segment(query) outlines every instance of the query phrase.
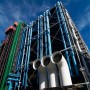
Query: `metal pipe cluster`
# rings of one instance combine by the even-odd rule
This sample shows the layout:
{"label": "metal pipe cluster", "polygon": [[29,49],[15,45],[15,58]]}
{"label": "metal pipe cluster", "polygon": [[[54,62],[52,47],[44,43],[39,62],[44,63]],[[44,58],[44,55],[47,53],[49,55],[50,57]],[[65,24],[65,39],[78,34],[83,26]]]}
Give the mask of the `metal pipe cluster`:
{"label": "metal pipe cluster", "polygon": [[6,33],[6,37],[2,44],[2,46],[1,51],[2,49],[0,56],[0,85],[4,74],[4,73],[6,66],[6,65],[8,61],[7,59],[8,59],[10,52],[13,41],[15,33],[16,27],[16,25],[12,25],[14,26],[11,26],[7,29],[5,33]]}
{"label": "metal pipe cluster", "polygon": [[[59,79],[58,75],[59,76],[57,68],[55,64],[56,64],[56,60],[54,63],[53,59],[54,60],[57,58],[53,56],[52,58],[52,54],[51,42],[50,31],[49,18],[48,14],[49,16],[49,12],[48,9],[45,13],[44,11],[44,26],[45,36],[44,34],[45,38],[45,48],[46,46],[45,51],[45,55],[43,58],[43,49],[42,44],[43,46],[43,41],[42,37],[43,39],[42,35],[43,37],[42,33],[43,35],[42,30],[40,34],[39,31],[40,33],[40,28],[38,28],[38,47],[40,50],[41,52],[40,53],[36,52],[38,53],[37,56],[38,57],[37,60],[36,59],[33,63],[33,68],[36,70],[38,70],[39,76],[38,74],[39,80],[39,89],[41,90],[45,88],[52,87],[59,87],[60,85],[63,86],[72,85],[72,83],[68,67],[67,62],[65,62],[64,58],[62,62],[65,63],[65,68],[63,69],[63,65],[62,67],[60,64],[60,63],[56,65],[61,68],[62,68],[61,70],[58,68],[59,70],[60,75],[61,75]],[[66,78],[66,82],[64,78],[65,78],[65,73],[66,72],[68,73],[67,78],[68,76],[68,82]],[[38,26],[41,25],[39,22],[40,19],[38,17]],[[66,68],[67,68],[66,71],[64,72],[63,70],[64,70]],[[42,46],[39,48],[40,44]],[[60,78],[60,82],[59,84],[59,80]],[[60,57],[62,56],[61,54]],[[40,55],[40,59],[39,57]]]}
{"label": "metal pipe cluster", "polygon": [[[44,15],[40,15],[36,21],[31,23],[29,24],[31,25],[27,25],[24,23],[19,23],[18,26],[16,22],[15,21],[14,29],[13,26],[12,26],[8,29],[10,30],[13,28],[13,31],[11,32],[10,33],[7,29],[6,34],[7,34],[6,39],[3,43],[2,47],[0,50],[0,67],[1,65],[0,72],[0,79],[1,87],[0,85],[0,90],[23,90],[21,89],[27,90],[27,88],[30,88],[30,84],[32,86],[33,81],[32,80],[36,80],[35,78],[38,78],[37,81],[36,81],[39,86],[39,90],[41,90],[47,88],[59,87],[72,85],[73,82],[75,78],[77,79],[79,78],[81,74],[79,70],[79,69],[81,65],[81,70],[84,71],[83,67],[82,69],[82,64],[80,59],[79,56],[83,56],[81,54],[83,50],[82,49],[79,42],[78,38],[76,34],[75,28],[69,15],[68,16],[68,12],[64,9],[62,4],[61,2],[57,2],[57,3],[54,8],[53,8],[49,11],[50,10],[46,10],[44,13]],[[82,57],[83,66],[84,66],[89,77],[89,72],[86,64],[84,63],[84,59],[86,58]],[[38,71],[34,73],[34,75],[35,76],[29,75],[31,71]],[[83,76],[85,77],[85,72],[83,72]],[[33,77],[33,79],[31,79],[31,76]],[[86,82],[88,81],[85,78]],[[1,83],[1,79],[2,79],[2,83]],[[80,54],[77,53],[79,52]],[[75,49],[76,47],[76,51]],[[2,53],[1,51],[2,49]]]}
{"label": "metal pipe cluster", "polygon": [[[70,74],[68,65],[66,61],[66,60],[62,54],[58,51],[59,52],[55,52],[51,55],[53,56],[48,56],[43,57],[42,60],[35,60],[33,63],[33,67],[36,71],[37,69],[39,73],[39,90],[41,90],[45,88],[57,87],[62,86],[67,86],[72,85],[72,82]],[[56,64],[57,65],[59,72],[56,71],[58,70],[54,67],[52,67]],[[43,71],[46,69],[47,69],[47,72]],[[51,57],[52,57],[52,61],[51,58]],[[59,73],[59,78],[58,76]],[[59,82],[60,79],[60,84]],[[45,62],[42,62],[43,61]]]}

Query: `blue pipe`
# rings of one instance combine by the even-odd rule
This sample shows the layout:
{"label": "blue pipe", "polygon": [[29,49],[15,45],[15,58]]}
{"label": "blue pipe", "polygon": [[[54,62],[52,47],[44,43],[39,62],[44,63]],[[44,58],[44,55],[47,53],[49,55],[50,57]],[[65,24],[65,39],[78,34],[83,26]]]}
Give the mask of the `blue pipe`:
{"label": "blue pipe", "polygon": [[27,29],[26,28],[25,39],[24,44],[23,53],[21,61],[21,65],[19,66],[21,66],[20,71],[20,76],[18,90],[20,87],[20,83],[22,79],[22,86],[23,84],[22,75],[24,79],[24,71],[23,73],[24,65],[25,57],[26,49],[25,51],[26,46],[28,33]]}
{"label": "blue pipe", "polygon": [[[20,55],[18,57],[17,70],[17,75],[18,73],[20,78],[20,73],[21,75],[20,70],[21,62],[22,58],[21,60],[23,54],[23,50],[24,46],[25,38],[26,29],[23,29],[22,40],[20,46],[20,51],[18,55]],[[16,83],[15,87],[18,86],[19,83]]]}
{"label": "blue pipe", "polygon": [[29,65],[30,53],[31,40],[32,36],[32,25],[29,26],[31,27],[27,26],[28,33],[27,44],[28,44],[27,47],[26,55],[25,62],[24,74],[23,78],[24,76],[23,80],[23,84],[26,89],[27,84],[28,74],[28,70],[29,66],[27,65]]}
{"label": "blue pipe", "polygon": [[20,75],[16,74],[12,73],[14,74],[10,73],[9,76],[19,78],[19,76]]}
{"label": "blue pipe", "polygon": [[[22,37],[20,45],[20,49],[17,60],[16,68],[16,72],[19,76],[19,78],[21,74],[20,71],[21,62],[23,53],[24,44],[25,40],[25,35],[26,37],[25,33],[26,35],[26,29],[24,28],[23,30]],[[17,84],[19,83],[15,82],[15,88],[19,85]]]}
{"label": "blue pipe", "polygon": [[46,23],[46,15],[44,11],[44,28],[45,34],[44,32],[45,40],[45,55],[49,54],[47,52],[48,45],[47,42],[47,36]]}
{"label": "blue pipe", "polygon": [[22,53],[24,45],[25,34],[24,36],[25,33],[23,31],[22,40],[20,46],[20,51],[18,55],[17,62],[16,66],[17,64],[16,69],[17,67],[17,73],[20,74],[19,70],[20,71],[21,60],[22,54]]}
{"label": "blue pipe", "polygon": [[[66,41],[68,42],[69,46],[72,46],[68,32],[68,31],[65,20],[61,7],[62,4],[58,2],[57,6],[58,4],[58,8],[60,15],[62,23],[63,22],[62,26],[64,27],[65,37],[66,35]],[[71,48],[70,50],[72,59],[73,61],[74,66],[76,74],[77,75],[79,75],[79,73],[76,61],[73,49]]]}
{"label": "blue pipe", "polygon": [[16,71],[19,75],[20,68],[19,70],[20,66],[22,54],[22,51],[24,46],[25,34],[25,30],[24,28],[22,35],[22,39],[20,45],[20,49],[17,60],[16,69]]}
{"label": "blue pipe", "polygon": [[14,79],[16,78],[10,78],[6,79],[9,81],[13,81],[18,82],[20,80],[18,78]]}
{"label": "blue pipe", "polygon": [[[28,50],[28,44],[27,46],[28,42],[28,38],[29,38],[27,34],[27,38],[26,51],[25,55],[26,54],[25,60],[24,64],[25,62],[24,66],[24,70],[23,79],[23,85],[26,90],[27,85],[27,82],[25,82],[26,80],[27,75],[26,74],[26,66],[27,62]],[[29,34],[28,25],[27,27],[27,31]]]}
{"label": "blue pipe", "polygon": [[[73,75],[71,66],[69,56],[68,51],[65,51],[65,55],[69,68],[71,76]],[[60,29],[62,40],[63,40],[64,48],[65,50],[67,48],[65,40],[64,35],[62,28],[62,24],[60,23],[59,24]],[[59,23],[60,21],[59,11],[58,10],[56,5],[57,15]]]}
{"label": "blue pipe", "polygon": [[[9,78],[8,79],[10,83],[10,87],[12,83],[11,81],[14,81],[15,82],[15,86],[14,90],[15,90],[18,85],[19,78],[19,74],[17,72],[18,71],[19,71],[18,67],[19,68],[18,62],[19,60],[17,58],[16,70],[16,72],[17,74],[9,74]],[[22,53],[18,54],[21,55],[21,54]],[[18,58],[20,58],[19,55]],[[21,41],[22,43],[22,40]],[[21,46],[21,48],[22,48],[22,47]],[[11,77],[11,78],[10,79],[10,77]]]}
{"label": "blue pipe", "polygon": [[[16,72],[19,76],[20,75],[19,70],[20,72],[20,62],[21,58],[20,60],[22,54],[23,44],[23,42],[24,30],[23,30],[21,42],[20,46],[20,50],[18,55],[16,67]],[[17,81],[16,83],[15,81],[15,90],[18,85]]]}
{"label": "blue pipe", "polygon": [[16,86],[18,85],[19,77],[17,74],[14,74],[10,73],[7,80],[8,85],[9,83],[8,90],[12,90],[12,86],[11,88],[12,82],[15,82],[15,85],[14,90],[16,90]]}
{"label": "blue pipe", "polygon": [[39,37],[40,39],[39,34],[39,30],[40,26],[39,28],[40,24],[39,26],[40,22],[39,24],[40,20],[38,16],[38,33],[37,44],[37,58],[38,60],[40,55],[39,48],[40,44],[39,41]]}
{"label": "blue pipe", "polygon": [[[43,48],[42,35],[43,30],[42,23],[43,23],[42,20],[42,16],[38,17],[38,31],[37,35],[38,33],[37,44],[37,59],[40,59],[40,61],[43,56]],[[39,76],[39,73],[37,71],[37,76]],[[37,78],[37,82],[38,84],[38,80]]]}
{"label": "blue pipe", "polygon": [[[26,80],[28,79],[28,72],[29,66],[30,54],[30,49],[31,45],[32,33],[32,25],[30,25],[29,32],[29,37],[28,42],[29,40],[28,52],[27,62],[26,67],[27,65],[26,69],[27,73],[26,76],[27,74]],[[26,81],[26,82],[27,82],[28,81]]]}
{"label": "blue pipe", "polygon": [[12,82],[10,81],[6,82],[9,84],[8,89],[8,90],[12,90]]}
{"label": "blue pipe", "polygon": [[40,49],[39,47],[40,53],[40,61],[43,56],[43,25],[42,16],[40,16],[40,27],[39,32],[40,44]]}
{"label": "blue pipe", "polygon": [[52,53],[51,43],[50,32],[49,19],[48,15],[49,13],[48,9],[46,12],[46,28],[47,34],[46,32],[47,36],[48,43],[47,47],[48,45],[47,52],[48,50],[48,55],[51,55]]}
{"label": "blue pipe", "polygon": [[[26,38],[26,43],[25,47],[26,47],[25,55],[25,59],[24,62],[25,60],[24,64],[24,68],[23,77],[22,84],[26,89],[27,83],[25,83],[26,75],[26,66],[27,62],[28,50],[28,44],[27,46],[28,40],[28,34]],[[28,27],[27,25],[26,29],[27,33],[29,32]]]}

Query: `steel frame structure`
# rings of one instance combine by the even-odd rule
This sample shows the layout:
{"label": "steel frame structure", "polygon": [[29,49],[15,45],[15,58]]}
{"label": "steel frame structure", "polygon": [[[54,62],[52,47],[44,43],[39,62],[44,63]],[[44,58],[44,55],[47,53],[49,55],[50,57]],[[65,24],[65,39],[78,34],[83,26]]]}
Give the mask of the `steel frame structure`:
{"label": "steel frame structure", "polygon": [[[69,69],[72,80],[73,85],[77,85],[75,84],[82,85],[77,83],[83,83],[87,86],[84,87],[88,90],[90,90],[90,84],[89,86],[90,78],[90,68],[88,64],[89,61],[90,63],[90,57],[88,49],[73,22],[67,11],[64,7],[61,2],[57,2],[57,3],[54,7],[49,10],[44,11],[44,15],[40,15],[36,21],[30,23],[30,25],[26,25],[25,23],[20,22],[16,28],[16,31],[8,33],[9,34],[5,37],[7,38],[8,36],[9,41],[8,41],[3,45],[1,46],[0,53],[0,67],[1,65],[0,72],[0,90],[26,90],[31,89],[31,90],[35,88],[35,89],[39,88],[38,86],[40,77],[38,76],[41,76],[39,70],[35,71],[32,67],[32,63],[37,60],[41,60],[39,61],[42,62],[43,57],[48,56],[52,59],[52,54],[57,51],[59,51],[65,58],[69,67]],[[49,67],[50,66],[46,67],[41,67],[43,71],[45,71],[46,72],[48,76],[49,88],[54,86],[50,83],[54,80],[51,79],[51,73]],[[58,75],[58,71],[57,66],[56,64],[51,67],[55,67],[56,72],[55,73],[57,72],[57,76],[59,79]],[[59,82],[58,86],[62,85],[61,84],[61,82]],[[72,85],[71,88],[73,88]],[[5,58],[4,56],[5,54]],[[36,84],[36,88],[35,86]]]}

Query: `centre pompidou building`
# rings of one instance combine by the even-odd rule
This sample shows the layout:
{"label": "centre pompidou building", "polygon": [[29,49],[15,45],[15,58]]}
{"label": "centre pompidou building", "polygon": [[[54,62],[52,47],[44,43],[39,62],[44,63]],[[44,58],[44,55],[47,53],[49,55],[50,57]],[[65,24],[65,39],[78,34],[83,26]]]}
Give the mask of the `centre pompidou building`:
{"label": "centre pompidou building", "polygon": [[46,10],[43,15],[38,16],[37,20],[34,21],[30,23],[30,25],[25,24],[24,22],[20,22],[20,23],[15,22],[13,26],[11,26],[7,29],[5,33],[6,35],[5,39],[0,46],[0,90],[90,90],[90,54],[88,49],[80,34],[67,11],[64,7],[61,2],[57,2],[57,4],[49,10]]}

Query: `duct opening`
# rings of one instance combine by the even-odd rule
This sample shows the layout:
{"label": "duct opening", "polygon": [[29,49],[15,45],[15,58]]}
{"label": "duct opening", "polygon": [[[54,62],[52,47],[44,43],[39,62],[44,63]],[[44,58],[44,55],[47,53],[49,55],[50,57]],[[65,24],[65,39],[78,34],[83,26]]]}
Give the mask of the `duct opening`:
{"label": "duct opening", "polygon": [[53,61],[56,63],[58,63],[61,59],[62,58],[62,54],[58,52],[54,54],[53,55]]}
{"label": "duct opening", "polygon": [[38,69],[41,64],[40,60],[36,60],[38,61],[34,61],[33,66],[33,67],[35,70]]}
{"label": "duct opening", "polygon": [[50,62],[51,58],[50,60],[50,57],[45,57],[43,61],[44,65],[47,66]]}
{"label": "duct opening", "polygon": [[40,66],[41,62],[39,61],[37,61],[35,65],[36,69]]}

